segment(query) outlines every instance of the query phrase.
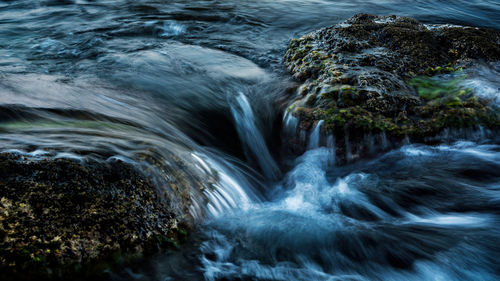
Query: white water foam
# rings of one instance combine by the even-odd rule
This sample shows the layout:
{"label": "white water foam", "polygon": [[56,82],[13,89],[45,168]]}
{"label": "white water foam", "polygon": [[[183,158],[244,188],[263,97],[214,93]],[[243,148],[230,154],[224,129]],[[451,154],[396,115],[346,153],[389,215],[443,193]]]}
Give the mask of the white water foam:
{"label": "white water foam", "polygon": [[159,35],[163,37],[168,37],[177,36],[182,34],[185,33],[186,29],[186,27],[176,22],[172,21],[165,21],[163,24],[162,31],[163,32]]}
{"label": "white water foam", "polygon": [[193,164],[199,169],[201,173],[215,176],[209,187],[201,190],[208,202],[199,201],[199,197],[194,193],[191,193],[191,200],[193,204],[190,211],[195,218],[202,218],[205,214],[212,218],[227,214],[236,209],[241,210],[247,210],[252,204],[261,201],[254,191],[252,186],[247,179],[250,175],[244,173],[222,159],[214,155],[198,152],[193,152],[190,156],[194,159]]}
{"label": "white water foam", "polygon": [[408,221],[405,223],[413,223],[453,227],[457,226],[466,227],[483,227],[488,226],[491,221],[489,217],[484,215],[476,214],[460,214],[456,213],[442,214],[430,213],[425,216],[408,215]]}
{"label": "white water foam", "polygon": [[478,67],[466,70],[467,78],[461,82],[461,86],[472,89],[475,95],[492,101],[498,105],[500,105],[500,63],[496,63],[491,67],[487,65],[482,65]]}

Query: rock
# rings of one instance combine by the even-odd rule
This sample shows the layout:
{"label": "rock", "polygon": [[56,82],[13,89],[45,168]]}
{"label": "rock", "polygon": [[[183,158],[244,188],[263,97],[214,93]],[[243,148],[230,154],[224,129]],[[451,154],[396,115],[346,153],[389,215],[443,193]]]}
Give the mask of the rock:
{"label": "rock", "polygon": [[[463,77],[460,71],[479,62],[500,62],[500,31],[490,29],[441,25],[424,25],[413,18],[359,14],[340,24],[322,29],[290,41],[283,61],[295,78],[302,83],[288,108],[293,116],[299,120],[298,131],[310,131],[320,120],[324,120],[322,133],[335,135],[338,159],[344,162],[350,145],[341,140],[350,140],[354,155],[363,155],[371,146],[363,144],[368,138],[380,144],[387,140],[394,142],[411,141],[425,141],[437,136],[447,129],[470,129],[485,128],[497,131],[500,127],[499,111],[490,101],[476,97],[467,89],[461,88],[458,83]],[[444,81],[431,77],[449,74]]]}
{"label": "rock", "polygon": [[35,161],[12,153],[0,153],[0,280],[13,280],[46,277],[68,277],[83,273],[87,275],[99,274],[110,265],[139,257],[162,246],[176,246],[185,238],[187,226],[168,206],[168,201],[160,196],[149,179],[135,170],[133,166],[118,160],[101,162],[90,160],[81,161],[68,159],[44,159]]}

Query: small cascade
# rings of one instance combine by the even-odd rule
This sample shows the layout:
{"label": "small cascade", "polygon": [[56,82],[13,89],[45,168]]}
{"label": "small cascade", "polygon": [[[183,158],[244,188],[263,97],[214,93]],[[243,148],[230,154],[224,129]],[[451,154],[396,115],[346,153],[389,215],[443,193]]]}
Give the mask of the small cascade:
{"label": "small cascade", "polygon": [[465,70],[467,78],[461,82],[461,86],[468,88],[473,90],[476,95],[494,102],[498,105],[500,105],[500,91],[499,84],[500,82],[498,78],[500,74],[500,62],[497,62],[490,65],[482,65]]}
{"label": "small cascade", "polygon": [[331,166],[335,165],[336,161],[336,145],[335,138],[333,134],[329,135],[328,135],[326,144],[328,149],[328,152],[330,156],[329,163],[327,163]]}
{"label": "small cascade", "polygon": [[[211,223],[205,230],[206,235],[199,249],[203,275],[207,280],[242,279],[274,280],[277,275],[280,280],[297,280],[296,276],[305,277],[299,280],[337,280],[352,279],[352,275],[345,275],[343,263],[348,265],[358,272],[356,280],[372,280],[381,275],[388,280],[431,280],[433,275],[444,276],[446,280],[462,280],[461,270],[478,257],[484,259],[470,273],[470,280],[495,280],[496,275],[488,271],[495,260],[482,257],[497,253],[497,247],[490,251],[498,232],[495,222],[498,216],[487,212],[456,212],[451,205],[441,203],[446,198],[459,201],[470,209],[496,206],[499,197],[496,186],[483,193],[471,192],[478,186],[487,184],[472,180],[476,185],[457,185],[456,179],[442,180],[443,171],[429,167],[447,165],[454,175],[469,169],[468,162],[472,160],[489,174],[499,167],[498,145],[478,145],[469,141],[435,147],[420,145],[407,145],[398,150],[394,150],[361,165],[363,172],[354,171],[342,176],[329,164],[330,152],[336,139],[330,134],[326,138],[326,147],[310,149],[296,159],[294,168],[288,172],[282,183],[284,192],[266,204],[257,204],[245,212],[222,218]],[[394,259],[382,259],[374,267],[367,270],[364,263],[359,261],[360,256],[372,260],[379,259],[382,254],[400,258],[401,254],[419,271],[411,272],[394,265]],[[408,176],[415,177],[425,173],[424,184],[418,187],[427,192],[428,196],[414,197],[419,209],[407,204],[407,198],[415,192],[415,180],[393,180]],[[463,200],[470,195],[476,200]],[[474,252],[474,257],[470,259],[469,252]],[[453,259],[458,265],[448,262]],[[485,241],[478,242],[479,237]],[[443,189],[447,192],[436,192]],[[282,252],[286,259],[281,258]]]}
{"label": "small cascade", "polygon": [[239,136],[243,144],[248,157],[250,155],[256,159],[264,175],[268,179],[275,180],[279,178],[280,170],[272,157],[268,149],[264,139],[261,133],[258,129],[255,123],[255,117],[250,104],[246,96],[241,91],[232,99],[230,99],[230,106],[231,110]]}
{"label": "small cascade", "polygon": [[312,149],[317,148],[320,146],[320,138],[321,128],[324,121],[322,120],[320,120],[317,124],[316,126],[311,133],[308,144],[308,149]]}
{"label": "small cascade", "polygon": [[380,138],[381,140],[380,141],[382,145],[382,148],[385,149],[389,148],[389,144],[386,133],[385,132],[385,131],[381,133]]}
{"label": "small cascade", "polygon": [[411,142],[409,137],[407,136],[409,135],[405,135],[405,137],[402,142],[403,145],[409,145]]}
{"label": "small cascade", "polygon": [[[202,192],[204,196],[199,198],[193,193],[190,194],[193,203],[190,210],[192,215],[199,218],[206,214],[210,217],[217,217],[227,213],[234,209],[247,209],[252,202],[257,202],[260,200],[254,191],[252,185],[247,179],[252,177],[245,173],[235,166],[229,163],[216,155],[196,152],[191,154],[196,163],[194,164],[204,173],[212,175],[216,175],[216,179],[210,182],[210,188],[203,188]],[[206,197],[207,202],[199,200]]]}
{"label": "small cascade", "polygon": [[294,136],[296,133],[298,127],[299,121],[291,112],[291,110],[287,110],[283,118],[283,125],[284,131],[287,135]]}
{"label": "small cascade", "polygon": [[495,132],[489,129],[485,128],[481,126],[476,127],[478,128],[458,128],[460,129],[447,128],[437,135],[433,137],[429,137],[424,140],[430,142],[434,141],[438,141],[446,143],[451,143],[458,140],[467,140],[479,142],[492,138],[495,138]]}

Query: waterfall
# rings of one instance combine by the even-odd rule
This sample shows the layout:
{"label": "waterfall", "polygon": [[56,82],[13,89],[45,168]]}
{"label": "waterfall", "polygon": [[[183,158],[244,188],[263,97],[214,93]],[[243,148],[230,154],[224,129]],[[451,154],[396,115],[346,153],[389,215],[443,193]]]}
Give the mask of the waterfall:
{"label": "waterfall", "polygon": [[234,99],[230,99],[230,106],[238,134],[244,146],[247,157],[252,156],[255,158],[265,177],[274,180],[279,179],[280,171],[269,151],[262,135],[256,126],[254,113],[246,96],[240,91]]}
{"label": "waterfall", "polygon": [[312,132],[310,136],[308,145],[308,149],[311,149],[318,148],[320,144],[320,137],[321,127],[324,121],[322,120],[320,120]]}
{"label": "waterfall", "polygon": [[206,203],[194,194],[190,194],[193,204],[190,211],[195,218],[201,218],[205,213],[213,218],[227,213],[234,209],[246,209],[254,202],[260,201],[252,185],[248,180],[252,176],[247,174],[235,166],[215,154],[207,152],[195,152],[191,154],[196,166],[205,173],[210,174],[216,174],[218,180],[213,182],[211,188],[206,188],[202,191],[205,197],[208,201]]}
{"label": "waterfall", "polygon": [[329,156],[330,154],[329,165],[331,166],[335,165],[336,151],[336,149],[335,138],[333,134],[327,136],[327,145]]}
{"label": "waterfall", "polygon": [[299,121],[298,118],[294,117],[292,113],[291,114],[292,110],[287,110],[285,114],[283,119],[284,127],[284,131],[285,133],[290,135],[293,136],[296,134],[298,126]]}

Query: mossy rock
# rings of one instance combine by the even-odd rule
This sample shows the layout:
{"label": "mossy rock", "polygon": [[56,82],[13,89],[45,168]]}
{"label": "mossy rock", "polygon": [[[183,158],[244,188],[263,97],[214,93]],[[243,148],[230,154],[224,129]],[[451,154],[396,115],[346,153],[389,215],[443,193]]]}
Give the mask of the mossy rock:
{"label": "mossy rock", "polygon": [[105,270],[115,265],[139,259],[146,253],[157,250],[159,245],[169,247],[178,245],[185,239],[187,225],[183,224],[169,208],[167,200],[158,194],[152,183],[132,166],[121,161],[101,162],[89,160],[85,162],[67,159],[57,159],[31,160],[19,155],[0,153],[0,276],[2,280],[53,278],[72,278],[78,276],[99,276]]}
{"label": "mossy rock", "polygon": [[463,68],[473,67],[476,63],[500,61],[500,32],[494,29],[425,25],[412,18],[389,16],[382,17],[364,14],[359,14],[340,24],[313,32],[290,42],[284,57],[284,63],[295,77],[302,82],[301,91],[290,103],[295,105],[293,115],[299,119],[300,129],[307,131],[320,120],[324,120],[323,131],[327,134],[333,133],[337,138],[343,139],[346,134],[352,142],[361,141],[367,135],[374,135],[382,133],[392,140],[401,140],[409,138],[415,142],[439,135],[444,129],[485,128],[498,131],[500,127],[499,109],[487,100],[474,96],[472,90],[460,86],[465,76]]}

